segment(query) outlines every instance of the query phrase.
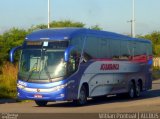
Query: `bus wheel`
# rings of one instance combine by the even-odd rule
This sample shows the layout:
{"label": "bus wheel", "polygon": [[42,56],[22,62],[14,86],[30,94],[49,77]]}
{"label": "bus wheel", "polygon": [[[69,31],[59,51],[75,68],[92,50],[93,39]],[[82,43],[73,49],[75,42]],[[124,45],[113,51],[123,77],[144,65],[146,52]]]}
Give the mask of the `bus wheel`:
{"label": "bus wheel", "polygon": [[77,100],[76,101],[77,104],[80,105],[85,105],[87,102],[87,91],[84,85],[83,85],[80,90],[79,99]]}
{"label": "bus wheel", "polygon": [[141,88],[139,81],[138,84],[136,86],[135,97],[139,97],[140,96]]}
{"label": "bus wheel", "polygon": [[48,102],[46,101],[39,101],[35,100],[35,102],[37,105],[43,107],[41,106],[46,106]]}
{"label": "bus wheel", "polygon": [[136,92],[134,83],[132,82],[131,82],[128,94],[129,98],[134,98],[135,96],[135,92]]}

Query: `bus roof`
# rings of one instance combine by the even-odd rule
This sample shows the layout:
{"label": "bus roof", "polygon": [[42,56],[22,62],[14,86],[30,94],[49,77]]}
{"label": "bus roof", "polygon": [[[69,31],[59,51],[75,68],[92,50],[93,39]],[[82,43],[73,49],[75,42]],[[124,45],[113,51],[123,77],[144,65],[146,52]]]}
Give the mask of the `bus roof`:
{"label": "bus roof", "polygon": [[42,40],[53,41],[60,40],[58,41],[64,40],[62,41],[71,39],[75,36],[80,35],[91,34],[95,36],[107,37],[110,38],[115,39],[128,40],[132,40],[142,42],[146,42],[151,43],[151,41],[149,40],[136,38],[132,38],[128,36],[123,35],[111,32],[105,31],[94,30],[83,28],[58,28],[54,29],[44,29],[35,31],[25,37],[26,41],[38,41]]}

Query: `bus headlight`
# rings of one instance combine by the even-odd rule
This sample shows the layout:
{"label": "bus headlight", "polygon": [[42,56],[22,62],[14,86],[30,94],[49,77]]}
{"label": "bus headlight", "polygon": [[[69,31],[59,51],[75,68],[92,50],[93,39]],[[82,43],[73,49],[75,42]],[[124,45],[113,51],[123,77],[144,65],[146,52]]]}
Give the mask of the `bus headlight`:
{"label": "bus headlight", "polygon": [[62,89],[66,87],[68,85],[66,84],[62,84],[64,85],[60,85],[49,89],[51,91],[57,91]]}
{"label": "bus headlight", "polygon": [[25,86],[18,83],[17,82],[17,87],[21,89],[24,89],[25,87]]}

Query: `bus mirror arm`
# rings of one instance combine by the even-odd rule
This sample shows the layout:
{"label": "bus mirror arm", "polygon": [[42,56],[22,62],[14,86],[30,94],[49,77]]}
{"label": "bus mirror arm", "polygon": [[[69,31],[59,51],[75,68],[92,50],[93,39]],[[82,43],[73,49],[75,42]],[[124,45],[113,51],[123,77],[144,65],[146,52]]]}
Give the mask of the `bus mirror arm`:
{"label": "bus mirror arm", "polygon": [[65,62],[68,62],[69,60],[70,55],[73,50],[75,47],[74,46],[70,46],[65,50],[64,57]]}
{"label": "bus mirror arm", "polygon": [[16,51],[21,49],[23,47],[21,46],[17,46],[19,47],[12,48],[10,51],[10,62],[13,63],[14,61],[14,55]]}

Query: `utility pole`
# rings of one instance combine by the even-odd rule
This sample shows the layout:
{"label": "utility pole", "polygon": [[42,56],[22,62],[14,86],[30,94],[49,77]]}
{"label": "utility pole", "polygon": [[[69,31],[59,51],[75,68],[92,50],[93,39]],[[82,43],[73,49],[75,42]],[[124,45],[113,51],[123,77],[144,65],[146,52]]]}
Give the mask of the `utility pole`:
{"label": "utility pole", "polygon": [[132,36],[134,39],[135,35],[135,0],[132,0],[132,18],[131,22],[132,26]]}
{"label": "utility pole", "polygon": [[126,21],[131,23],[131,35],[134,39],[135,35],[135,0],[132,0],[132,19],[130,21]]}
{"label": "utility pole", "polygon": [[133,32],[132,28],[133,30],[132,25],[132,20],[128,21],[127,22],[131,24],[131,35],[133,38]]}
{"label": "utility pole", "polygon": [[48,0],[48,30],[50,27],[50,0]]}

